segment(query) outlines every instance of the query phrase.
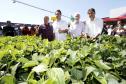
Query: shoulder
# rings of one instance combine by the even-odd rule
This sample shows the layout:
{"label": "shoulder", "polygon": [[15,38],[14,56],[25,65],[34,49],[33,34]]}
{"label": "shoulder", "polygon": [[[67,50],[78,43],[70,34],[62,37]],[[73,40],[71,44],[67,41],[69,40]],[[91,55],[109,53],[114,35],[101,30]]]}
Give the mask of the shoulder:
{"label": "shoulder", "polygon": [[57,24],[57,21],[55,21],[51,24]]}
{"label": "shoulder", "polygon": [[85,23],[85,21],[80,21],[80,24],[84,25]]}
{"label": "shoulder", "polygon": [[54,21],[52,24],[52,26],[55,26],[57,23],[57,21]]}
{"label": "shoulder", "polygon": [[67,23],[65,20],[61,20],[61,24],[62,23],[68,24]]}
{"label": "shoulder", "polygon": [[43,29],[44,28],[44,24],[40,25],[39,29]]}
{"label": "shoulder", "polygon": [[49,23],[49,26],[52,27],[53,27],[53,23]]}
{"label": "shoulder", "polygon": [[70,26],[72,26],[76,23],[74,22],[72,22],[71,21]]}
{"label": "shoulder", "polygon": [[84,20],[85,24],[90,23],[90,19],[88,18],[87,18]]}

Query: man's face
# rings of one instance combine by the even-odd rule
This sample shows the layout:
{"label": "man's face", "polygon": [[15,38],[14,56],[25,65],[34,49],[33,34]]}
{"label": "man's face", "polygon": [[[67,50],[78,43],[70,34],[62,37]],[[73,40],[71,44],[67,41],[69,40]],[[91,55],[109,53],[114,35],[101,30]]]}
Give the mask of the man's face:
{"label": "man's face", "polygon": [[94,18],[95,17],[95,13],[92,11],[90,11],[88,12],[89,18]]}
{"label": "man's face", "polygon": [[121,21],[118,21],[117,24],[120,25],[121,25]]}
{"label": "man's face", "polygon": [[44,23],[48,23],[49,21],[49,17],[44,17]]}
{"label": "man's face", "polygon": [[61,16],[60,12],[56,12],[55,14],[57,19],[61,18]]}
{"label": "man's face", "polygon": [[80,14],[76,14],[75,16],[75,20],[79,21],[80,19]]}

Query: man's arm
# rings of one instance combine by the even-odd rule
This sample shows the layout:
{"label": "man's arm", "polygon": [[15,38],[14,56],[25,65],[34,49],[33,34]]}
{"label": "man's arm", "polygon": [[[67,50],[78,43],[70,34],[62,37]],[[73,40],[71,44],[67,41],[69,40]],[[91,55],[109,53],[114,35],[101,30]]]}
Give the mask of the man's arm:
{"label": "man's arm", "polygon": [[98,34],[93,38],[95,39],[100,35],[101,35],[103,28],[103,21],[104,20],[100,19],[99,24]]}
{"label": "man's arm", "polygon": [[68,29],[64,29],[64,30],[59,29],[59,33],[68,33]]}
{"label": "man's arm", "polygon": [[80,36],[87,38],[91,38],[88,34],[89,32],[87,24],[86,26],[86,21],[84,21],[82,32],[81,34],[83,34]]}
{"label": "man's arm", "polygon": [[64,22],[63,24],[63,28],[61,29],[59,28],[58,32],[61,33],[68,33],[68,26],[67,22]]}

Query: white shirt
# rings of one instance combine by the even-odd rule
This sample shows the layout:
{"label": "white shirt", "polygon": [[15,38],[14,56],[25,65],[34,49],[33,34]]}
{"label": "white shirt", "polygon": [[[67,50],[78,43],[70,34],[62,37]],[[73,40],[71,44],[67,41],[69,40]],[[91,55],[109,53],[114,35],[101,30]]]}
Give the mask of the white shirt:
{"label": "white shirt", "polygon": [[109,27],[107,31],[109,36],[110,34],[111,36],[112,29],[110,28]]}
{"label": "white shirt", "polygon": [[89,19],[87,19],[85,23],[86,23],[86,27],[85,32],[86,33],[91,37],[95,37],[99,34],[101,34],[103,27],[103,20],[98,18],[95,18],[94,21],[92,21]]}
{"label": "white shirt", "polygon": [[61,40],[62,41],[66,40],[67,36],[67,33],[59,33],[59,29],[60,30],[68,29],[68,25],[67,22],[66,22],[62,20],[58,21],[56,21],[52,24],[54,29],[53,31],[55,34],[55,39],[57,40]]}
{"label": "white shirt", "polygon": [[81,35],[84,30],[84,23],[80,21],[78,23],[74,22],[70,25],[70,27],[69,32],[71,36],[76,37],[81,36]]}
{"label": "white shirt", "polygon": [[126,25],[125,24],[123,28],[126,29]]}

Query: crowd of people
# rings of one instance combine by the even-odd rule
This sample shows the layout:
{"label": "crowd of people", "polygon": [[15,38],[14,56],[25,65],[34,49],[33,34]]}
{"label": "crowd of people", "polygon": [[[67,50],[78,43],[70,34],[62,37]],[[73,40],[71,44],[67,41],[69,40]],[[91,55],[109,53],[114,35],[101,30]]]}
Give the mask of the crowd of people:
{"label": "crowd of people", "polygon": [[103,31],[104,29],[104,34],[106,34],[116,36],[126,36],[126,24],[122,23],[122,21],[117,21],[117,24],[115,25],[104,25]]}
{"label": "crowd of people", "polygon": [[38,31],[37,30],[39,29],[39,25],[34,25],[20,24],[12,24],[11,21],[7,21],[6,24],[7,25],[1,26],[0,27],[0,36],[12,36],[25,35],[36,35]]}
{"label": "crowd of people", "polygon": [[102,19],[96,17],[96,12],[94,8],[90,8],[87,12],[87,13],[89,17],[84,21],[80,21],[81,16],[80,13],[75,13],[74,16],[74,21],[69,24],[71,25],[68,25],[68,23],[66,21],[62,20],[62,12],[60,10],[56,10],[55,14],[56,16],[56,21],[55,21],[52,23],[49,22],[49,16],[45,16],[44,19],[44,23],[41,25],[33,25],[29,28],[27,25],[17,26],[16,28],[12,26],[10,21],[7,21],[7,25],[2,28],[0,26],[0,35],[7,36],[24,35],[28,35],[33,36],[31,35],[41,36],[43,40],[44,39],[48,39],[49,41],[53,41],[54,39],[63,41],[67,39],[66,38],[68,34],[73,38],[80,37],[80,36],[83,37],[93,39],[97,38],[99,35],[104,34],[112,35],[117,36],[125,36],[126,34],[126,28],[124,28],[121,22],[122,21],[118,21],[116,27],[115,27],[112,25],[105,25]]}

